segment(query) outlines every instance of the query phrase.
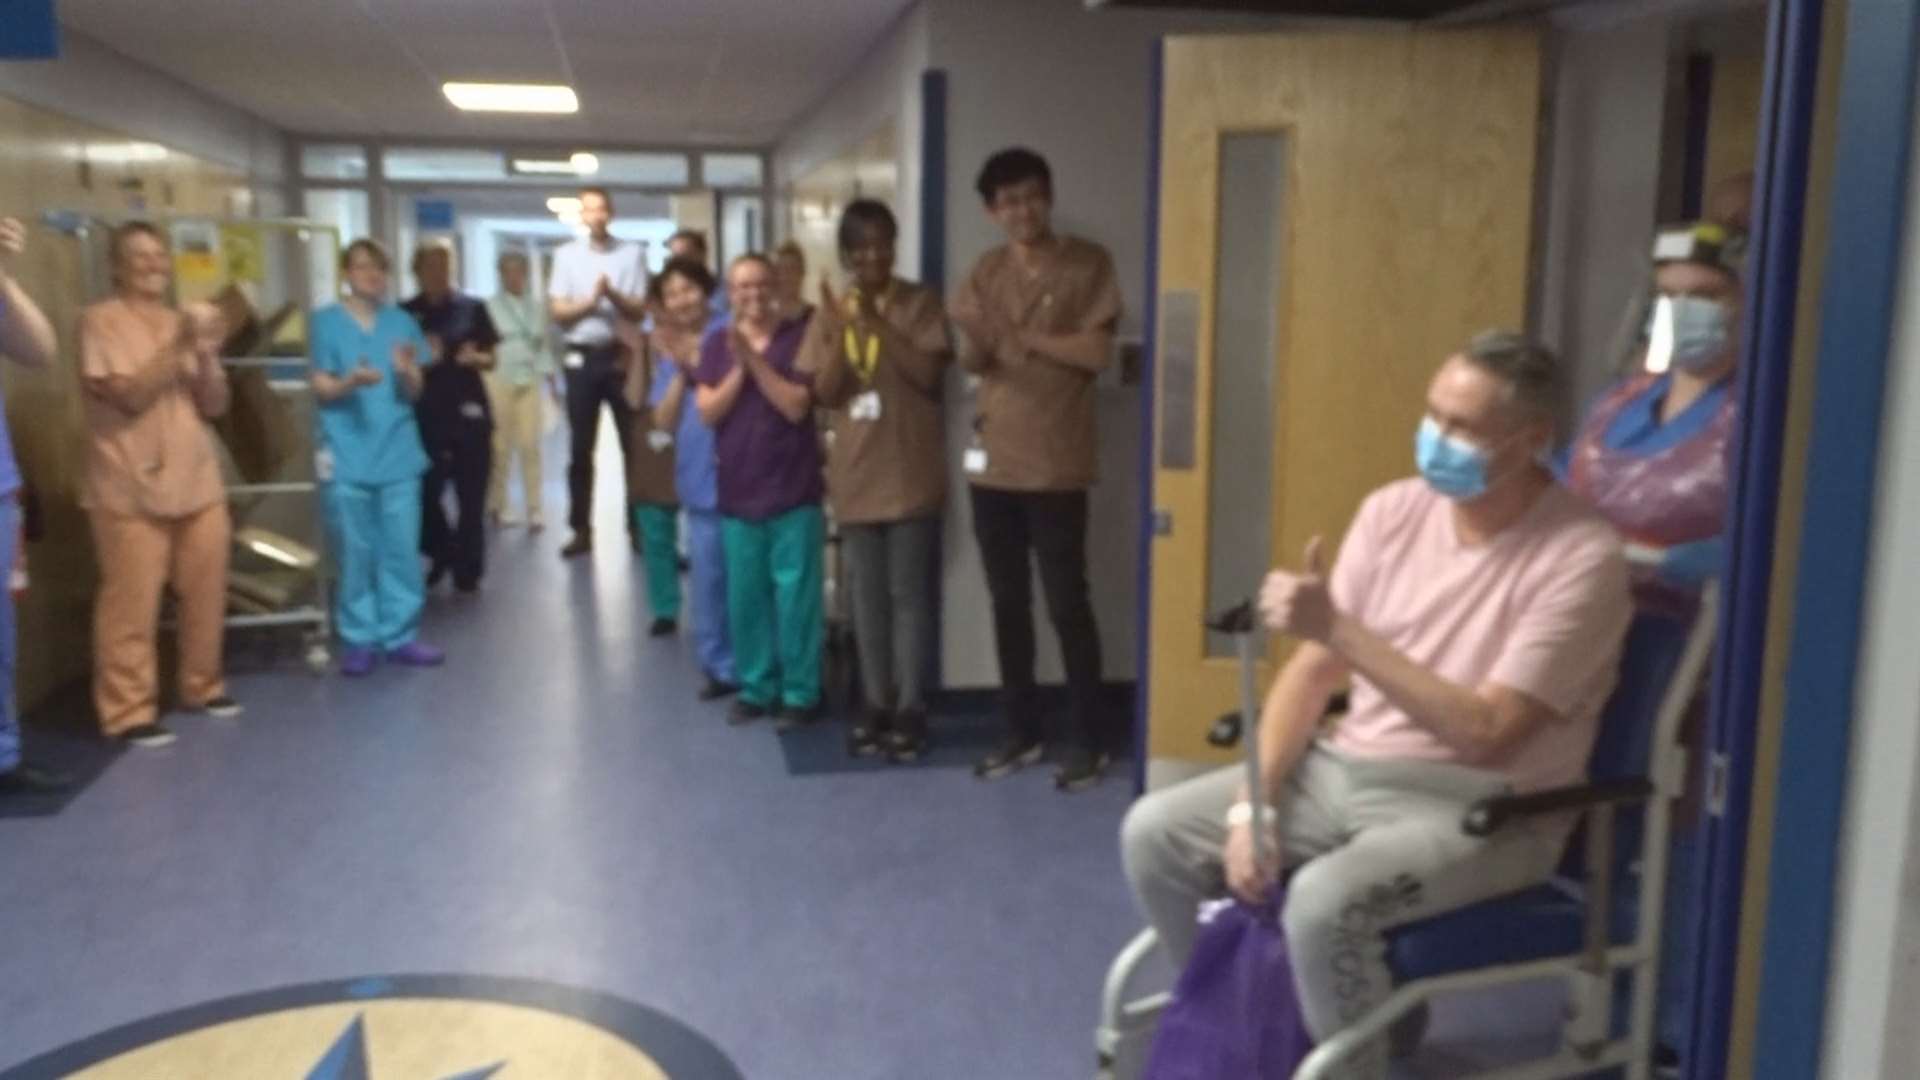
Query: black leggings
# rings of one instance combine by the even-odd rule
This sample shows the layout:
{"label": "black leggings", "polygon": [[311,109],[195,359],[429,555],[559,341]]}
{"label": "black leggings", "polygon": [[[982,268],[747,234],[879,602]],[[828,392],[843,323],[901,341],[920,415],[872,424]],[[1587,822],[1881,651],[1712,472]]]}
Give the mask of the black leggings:
{"label": "black leggings", "polygon": [[[430,465],[423,481],[421,549],[435,564],[450,567],[456,586],[469,589],[479,584],[484,570],[484,515],[491,460],[490,428],[482,427],[479,431],[467,433],[441,446],[429,447]],[[449,526],[443,500],[448,485],[454,488],[457,512],[456,524]]]}
{"label": "black leggings", "polygon": [[971,489],[974,528],[991,597],[996,644],[1008,723],[1013,734],[1036,739],[1044,735],[1035,699],[1035,644],[1032,610],[1030,553],[1037,561],[1048,612],[1061,646],[1070,699],[1069,738],[1088,749],[1099,749],[1102,743],[1100,718],[1101,649],[1087,581],[1085,544],[1088,510],[1087,492],[1014,492],[975,487]]}

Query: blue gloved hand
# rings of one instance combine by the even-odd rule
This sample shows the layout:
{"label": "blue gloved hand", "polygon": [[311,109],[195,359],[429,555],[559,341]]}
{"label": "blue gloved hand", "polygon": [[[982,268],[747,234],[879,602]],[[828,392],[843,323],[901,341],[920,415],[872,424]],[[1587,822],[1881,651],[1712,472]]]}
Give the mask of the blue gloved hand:
{"label": "blue gloved hand", "polygon": [[1722,537],[1716,536],[1707,539],[1674,545],[1665,550],[1655,571],[1656,577],[1665,584],[1694,588],[1719,575],[1724,559],[1724,542]]}

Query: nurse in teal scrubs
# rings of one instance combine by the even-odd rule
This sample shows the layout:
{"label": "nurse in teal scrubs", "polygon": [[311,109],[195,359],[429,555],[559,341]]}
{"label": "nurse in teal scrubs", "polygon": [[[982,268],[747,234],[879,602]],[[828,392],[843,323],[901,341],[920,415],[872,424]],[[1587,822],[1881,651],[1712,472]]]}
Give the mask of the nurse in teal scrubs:
{"label": "nurse in teal scrubs", "polygon": [[318,471],[339,577],[333,618],[345,648],[340,671],[349,677],[367,676],[383,658],[403,666],[428,667],[443,663],[444,653],[416,638],[425,589],[419,550],[422,476],[428,466],[412,407],[422,389],[422,367],[440,359],[412,316],[386,298],[390,261],[383,247],[363,238],[347,246],[341,265],[349,291],[346,300],[315,312],[311,321],[312,385],[318,401],[319,443]]}

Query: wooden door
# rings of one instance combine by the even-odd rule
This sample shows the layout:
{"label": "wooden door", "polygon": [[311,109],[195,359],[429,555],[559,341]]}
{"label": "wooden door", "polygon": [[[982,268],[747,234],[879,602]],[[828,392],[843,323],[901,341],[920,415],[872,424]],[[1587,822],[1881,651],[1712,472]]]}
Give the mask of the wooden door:
{"label": "wooden door", "polygon": [[1529,28],[1169,38],[1164,52],[1159,227],[1156,417],[1149,680],[1149,753],[1160,758],[1212,759],[1203,735],[1212,719],[1238,702],[1231,644],[1209,636],[1202,625],[1208,609],[1255,590],[1266,567],[1296,563],[1308,537],[1322,533],[1333,546],[1365,493],[1412,470],[1412,441],[1428,381],[1440,361],[1482,328],[1523,326],[1527,308],[1541,83],[1539,35]]}

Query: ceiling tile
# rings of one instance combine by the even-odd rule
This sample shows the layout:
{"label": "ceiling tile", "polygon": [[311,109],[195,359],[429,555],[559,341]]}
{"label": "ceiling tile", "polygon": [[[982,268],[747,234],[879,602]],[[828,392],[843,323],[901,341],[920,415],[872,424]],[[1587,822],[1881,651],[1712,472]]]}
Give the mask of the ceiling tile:
{"label": "ceiling tile", "polygon": [[[268,0],[61,0],[60,17],[71,28],[293,132],[456,138],[585,138],[606,142],[711,142],[715,134],[746,144],[770,144],[805,108],[831,89],[912,0]],[[445,80],[562,81],[571,69],[583,112],[572,118],[480,117],[458,113],[442,100],[436,84]]]}

